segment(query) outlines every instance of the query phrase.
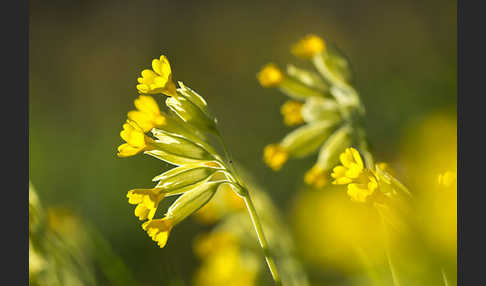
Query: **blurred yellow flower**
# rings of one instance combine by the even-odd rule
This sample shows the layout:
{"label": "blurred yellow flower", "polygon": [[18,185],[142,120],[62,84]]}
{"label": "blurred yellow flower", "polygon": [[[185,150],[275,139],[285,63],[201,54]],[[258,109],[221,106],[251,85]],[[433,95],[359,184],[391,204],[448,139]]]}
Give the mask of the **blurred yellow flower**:
{"label": "blurred yellow flower", "polygon": [[216,251],[222,249],[226,247],[230,247],[238,244],[238,239],[235,235],[230,232],[226,231],[216,231],[208,234],[201,235],[197,237],[194,241],[193,247],[195,254],[202,258],[207,257]]}
{"label": "blurred yellow flower", "polygon": [[297,101],[295,101],[289,100],[284,103],[281,108],[281,114],[283,115],[284,119],[284,123],[289,126],[293,126],[298,125],[304,122],[301,111],[302,109],[303,104]]}
{"label": "blurred yellow flower", "polygon": [[278,67],[275,64],[271,63],[264,66],[261,71],[257,74],[257,78],[260,83],[263,87],[273,87],[277,86],[283,81],[284,77],[282,73]]}
{"label": "blurred yellow flower", "polygon": [[152,239],[153,241],[157,242],[158,246],[162,248],[166,245],[168,237],[173,226],[173,221],[167,218],[158,219],[150,220],[144,223],[143,223],[142,227]]}
{"label": "blurred yellow flower", "polygon": [[275,171],[276,171],[280,170],[283,165],[287,160],[288,158],[288,154],[286,150],[278,144],[269,144],[271,145],[267,145],[264,149],[264,153],[263,158],[264,158],[264,162]]}
{"label": "blurred yellow flower", "polygon": [[145,135],[142,129],[133,121],[127,119],[127,123],[123,124],[123,129],[120,133],[121,138],[127,142],[123,144],[118,147],[118,157],[127,157],[135,155],[150,148],[150,145],[153,140],[149,137]]}
{"label": "blurred yellow flower", "polygon": [[336,184],[347,184],[347,193],[351,198],[353,200],[359,202],[366,202],[367,198],[373,194],[378,187],[378,184],[376,179],[370,171],[365,169],[362,159],[358,151],[352,147],[350,148],[346,148],[345,152],[341,153],[339,157],[342,165],[334,167],[331,175],[335,180],[331,183]]}
{"label": "blurred yellow flower", "polygon": [[292,46],[291,51],[295,56],[306,59],[311,58],[315,55],[324,51],[325,51],[326,47],[325,43],[323,39],[313,34],[309,34],[303,38],[298,42]]}
{"label": "blurred yellow flower", "polygon": [[128,118],[136,122],[138,126],[140,126],[143,131],[146,132],[150,131],[152,128],[160,126],[166,124],[166,118],[162,115],[158,105],[154,99],[151,96],[141,95],[136,99],[135,98],[134,104],[137,110],[133,110],[128,112]]}
{"label": "blurred yellow flower", "polygon": [[159,59],[154,59],[152,62],[152,70],[146,69],[141,72],[141,76],[137,79],[139,84],[137,86],[138,91],[144,94],[156,94],[161,93],[166,95],[171,96],[177,95],[175,83],[172,80],[172,74],[170,64],[167,58],[162,54]]}
{"label": "blurred yellow flower", "polygon": [[364,169],[364,165],[361,157],[358,151],[354,148],[346,148],[345,152],[341,153],[339,157],[342,165],[334,167],[331,175],[335,180],[331,183],[336,184],[348,184],[359,177],[362,173]]}
{"label": "blurred yellow flower", "polygon": [[306,184],[311,185],[317,188],[321,188],[327,185],[328,181],[328,175],[326,170],[317,165],[314,165],[305,175],[304,180]]}
{"label": "blurred yellow flower", "polygon": [[153,189],[136,189],[130,190],[127,194],[128,202],[131,204],[136,204],[137,206],[135,209],[135,214],[140,220],[144,220],[148,218],[150,221],[154,216],[156,211],[159,203],[164,197],[164,193],[160,192],[161,188],[155,188]]}

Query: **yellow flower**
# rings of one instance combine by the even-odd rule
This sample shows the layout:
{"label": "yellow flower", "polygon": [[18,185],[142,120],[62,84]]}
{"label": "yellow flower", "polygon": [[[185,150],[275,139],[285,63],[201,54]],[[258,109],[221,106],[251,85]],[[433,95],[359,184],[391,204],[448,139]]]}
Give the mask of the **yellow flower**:
{"label": "yellow flower", "polygon": [[278,67],[275,64],[271,63],[264,66],[261,71],[257,74],[257,78],[260,83],[263,87],[273,87],[277,86],[283,81],[284,77],[282,73]]}
{"label": "yellow flower", "polygon": [[305,175],[304,180],[306,184],[311,185],[317,188],[322,188],[327,184],[328,180],[327,173],[324,169],[317,165],[314,165]]}
{"label": "yellow flower", "polygon": [[356,179],[363,173],[364,167],[362,159],[359,153],[356,149],[352,148],[346,148],[345,152],[340,154],[340,160],[342,165],[334,168],[331,176],[336,180],[331,183],[336,184],[347,184],[351,183],[355,179]]}
{"label": "yellow flower", "polygon": [[281,114],[283,115],[284,119],[284,123],[289,126],[299,125],[300,124],[304,122],[301,111],[303,104],[297,101],[293,101],[289,100],[284,103],[281,108]]}
{"label": "yellow flower", "polygon": [[378,184],[375,177],[371,174],[367,174],[361,177],[361,182],[357,183],[352,183],[347,186],[347,193],[351,198],[353,200],[359,202],[366,202],[367,198],[374,193],[374,191],[378,188]]}
{"label": "yellow flower", "polygon": [[445,173],[441,174],[438,175],[438,181],[439,185],[441,185],[445,187],[450,187],[454,185],[452,184],[456,184],[457,180],[457,175],[455,172],[447,171]]}
{"label": "yellow flower", "polygon": [[137,79],[139,84],[138,83],[137,88],[141,93],[148,94],[155,94],[162,93],[171,96],[177,95],[175,83],[172,80],[172,74],[170,64],[167,58],[162,54],[159,59],[154,59],[152,62],[152,70],[146,69],[142,71],[141,76]]}
{"label": "yellow flower", "polygon": [[226,231],[218,231],[198,236],[194,241],[193,247],[194,251],[200,258],[204,258],[215,252],[219,250],[227,247],[231,247],[238,244],[238,239],[235,235],[230,232]]}
{"label": "yellow flower", "polygon": [[141,95],[136,99],[135,98],[134,104],[137,109],[132,111],[128,112],[128,118],[136,122],[138,126],[140,126],[144,132],[149,132],[152,128],[166,124],[166,118],[162,115],[158,105],[154,99],[151,96]]}
{"label": "yellow flower", "polygon": [[267,145],[264,149],[264,162],[275,171],[278,171],[288,159],[288,154],[286,150],[278,144],[269,144],[271,145]]}
{"label": "yellow flower", "polygon": [[162,248],[166,245],[168,237],[173,226],[173,220],[166,218],[161,219],[149,220],[142,225],[142,227],[153,240],[157,242],[158,246]]}
{"label": "yellow flower", "polygon": [[343,184],[347,185],[347,193],[351,198],[353,200],[359,202],[366,202],[367,198],[373,194],[378,187],[378,183],[374,175],[369,170],[365,169],[362,159],[358,151],[353,148],[347,148],[344,152],[340,154],[340,160],[342,165],[335,167],[331,175],[335,180],[332,184]]}
{"label": "yellow flower", "polygon": [[137,206],[135,209],[135,214],[140,220],[144,220],[148,218],[150,221],[154,216],[156,211],[159,203],[164,197],[164,193],[160,193],[161,188],[156,188],[152,189],[135,189],[131,190],[126,194],[130,204],[136,204]]}
{"label": "yellow flower", "polygon": [[121,138],[127,142],[119,146],[117,155],[120,157],[127,157],[135,155],[143,151],[150,149],[151,142],[153,141],[150,137],[146,136],[141,128],[133,121],[127,120],[127,122],[123,125],[123,129],[120,133]]}
{"label": "yellow flower", "polygon": [[311,58],[315,55],[324,51],[327,48],[323,39],[313,34],[309,34],[303,38],[298,42],[292,46],[291,52],[296,56],[304,59]]}

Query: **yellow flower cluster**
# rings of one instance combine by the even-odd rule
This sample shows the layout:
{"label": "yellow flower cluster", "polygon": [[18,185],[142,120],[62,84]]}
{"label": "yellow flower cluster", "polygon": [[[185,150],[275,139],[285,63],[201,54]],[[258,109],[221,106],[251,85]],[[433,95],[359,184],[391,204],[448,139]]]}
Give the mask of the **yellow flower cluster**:
{"label": "yellow flower cluster", "polygon": [[362,159],[358,151],[353,148],[347,148],[344,153],[341,154],[339,158],[342,165],[336,166],[333,170],[331,176],[335,179],[332,184],[347,185],[347,193],[353,201],[364,202],[371,196],[378,187],[378,183],[374,175],[369,170],[365,169]]}

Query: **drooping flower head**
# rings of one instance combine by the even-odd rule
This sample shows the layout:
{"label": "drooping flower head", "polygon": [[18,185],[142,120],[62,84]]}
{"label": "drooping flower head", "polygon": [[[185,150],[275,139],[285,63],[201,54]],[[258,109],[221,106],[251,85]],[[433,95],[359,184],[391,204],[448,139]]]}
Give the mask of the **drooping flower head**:
{"label": "drooping flower head", "polygon": [[277,86],[283,81],[284,77],[284,76],[280,70],[275,64],[271,63],[269,63],[263,67],[261,71],[257,74],[257,78],[260,83],[263,87],[273,87]]}
{"label": "drooping flower head", "polygon": [[293,126],[298,125],[304,122],[301,111],[302,109],[303,104],[297,101],[295,101],[289,100],[284,103],[281,108],[281,114],[283,115],[284,119],[284,123],[289,126]]}
{"label": "drooping flower head", "polygon": [[144,94],[157,94],[161,93],[166,95],[171,96],[177,95],[176,91],[176,87],[172,79],[172,73],[170,64],[167,58],[162,54],[159,59],[154,59],[152,62],[152,70],[146,69],[141,72],[141,77],[138,78],[138,83],[137,87],[138,91]]}
{"label": "drooping flower head", "polygon": [[323,39],[313,34],[309,34],[303,38],[298,42],[292,46],[291,51],[295,56],[306,59],[311,58],[315,55],[324,51],[327,48]]}
{"label": "drooping flower head", "polygon": [[155,100],[151,96],[141,95],[136,99],[135,98],[134,104],[137,110],[133,110],[128,112],[128,118],[136,122],[139,127],[145,132],[149,132],[152,128],[164,125],[166,122],[166,118],[161,112]]}
{"label": "drooping flower head", "polygon": [[275,171],[278,171],[288,159],[288,154],[286,150],[278,144],[269,144],[271,145],[267,145],[264,149],[264,162]]}
{"label": "drooping flower head", "polygon": [[152,139],[144,134],[143,130],[133,121],[127,120],[125,124],[123,124],[123,129],[120,133],[121,138],[127,142],[118,147],[118,151],[117,155],[120,157],[127,157],[135,155],[143,151],[151,149],[151,145]]}

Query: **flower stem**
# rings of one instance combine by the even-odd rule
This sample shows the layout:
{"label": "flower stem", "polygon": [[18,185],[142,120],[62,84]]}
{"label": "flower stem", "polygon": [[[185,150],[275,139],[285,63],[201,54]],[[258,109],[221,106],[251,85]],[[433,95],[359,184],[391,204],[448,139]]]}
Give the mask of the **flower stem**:
{"label": "flower stem", "polygon": [[244,189],[244,193],[241,194],[245,203],[253,225],[260,245],[264,253],[265,259],[274,281],[276,286],[281,286],[282,284],[274,260],[271,255],[271,252],[264,234],[262,225],[259,218],[248,190],[244,184],[239,177],[235,167],[230,153],[219,131],[217,131],[217,136],[221,143],[223,147],[226,158],[229,164],[232,171],[236,177],[237,183]]}
{"label": "flower stem", "polygon": [[271,253],[263,231],[262,225],[260,221],[255,208],[248,191],[246,191],[246,195],[243,197],[252,222],[254,226],[260,245],[264,253],[265,259],[274,281],[276,285],[282,285],[275,263],[271,255]]}

